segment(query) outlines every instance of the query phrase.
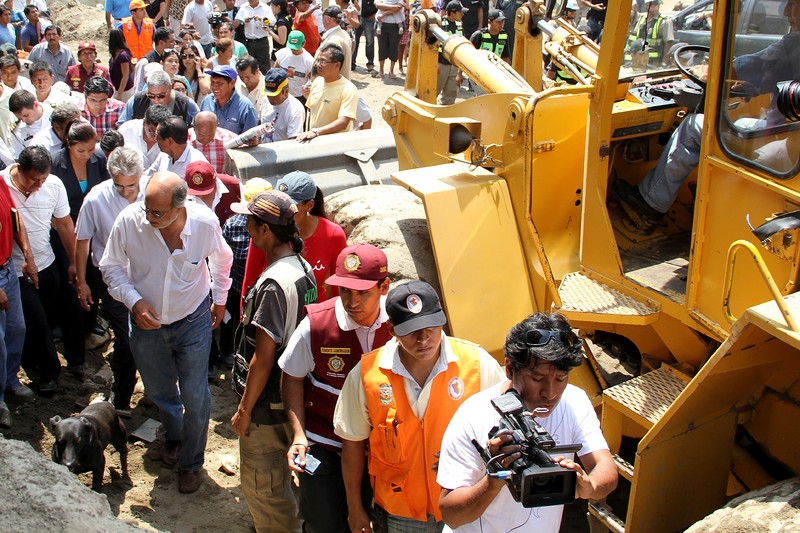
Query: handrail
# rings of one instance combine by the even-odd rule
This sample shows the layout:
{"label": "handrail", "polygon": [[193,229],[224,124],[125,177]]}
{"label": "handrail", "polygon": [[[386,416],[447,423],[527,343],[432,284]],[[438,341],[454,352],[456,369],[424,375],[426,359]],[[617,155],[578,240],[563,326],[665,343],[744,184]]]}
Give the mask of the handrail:
{"label": "handrail", "polygon": [[730,309],[730,300],[732,288],[732,282],[737,252],[743,248],[750,252],[765,282],[781,312],[788,327],[794,332],[800,332],[796,322],[772,276],[764,262],[760,253],[754,245],[748,241],[742,240],[737,240],[731,244],[728,251],[727,258],[727,262],[723,292],[724,296],[723,301],[723,310],[725,317],[731,324],[735,322],[736,318],[732,313]]}

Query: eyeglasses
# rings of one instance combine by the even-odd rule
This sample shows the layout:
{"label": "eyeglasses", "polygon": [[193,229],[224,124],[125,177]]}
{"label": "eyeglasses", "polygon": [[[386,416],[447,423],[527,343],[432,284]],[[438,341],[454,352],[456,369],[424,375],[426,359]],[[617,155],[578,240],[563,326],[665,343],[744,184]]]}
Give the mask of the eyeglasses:
{"label": "eyeglasses", "polygon": [[173,208],[169,208],[168,210],[164,211],[157,211],[150,209],[143,205],[142,209],[146,215],[151,215],[156,219],[160,219],[170,212]]}
{"label": "eyeglasses", "polygon": [[107,103],[109,99],[108,97],[94,98],[86,97],[85,100],[90,103],[97,105],[101,105]]}
{"label": "eyeglasses", "polygon": [[328,64],[335,63],[334,61],[321,58],[318,58],[316,62],[318,63],[316,64]]}
{"label": "eyeglasses", "polygon": [[544,346],[552,340],[559,341],[571,348],[579,341],[578,337],[571,331],[557,331],[537,329],[533,329],[526,332],[525,333],[524,341],[528,347],[537,347]]}
{"label": "eyeglasses", "polygon": [[145,127],[145,131],[148,136],[155,138],[157,133],[157,127],[150,128],[146,127]]}
{"label": "eyeglasses", "polygon": [[[114,183],[114,186],[117,191],[121,193],[125,191],[126,190],[131,190],[131,191],[139,189],[139,185],[140,184],[136,183],[130,185],[126,185]],[[158,218],[160,217],[155,217]]]}
{"label": "eyeglasses", "polygon": [[166,92],[158,94],[148,93],[147,94],[147,98],[151,100],[167,98],[167,92]]}

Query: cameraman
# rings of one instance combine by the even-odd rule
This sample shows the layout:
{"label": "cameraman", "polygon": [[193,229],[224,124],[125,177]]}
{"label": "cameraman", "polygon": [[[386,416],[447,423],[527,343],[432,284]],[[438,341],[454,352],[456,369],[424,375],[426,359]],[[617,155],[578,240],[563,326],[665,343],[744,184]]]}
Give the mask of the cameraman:
{"label": "cameraman", "polygon": [[508,334],[504,347],[506,375],[510,380],[475,395],[465,401],[453,417],[443,437],[437,480],[443,488],[439,502],[444,521],[458,532],[503,532],[520,528],[526,531],[559,532],[563,505],[527,509],[514,500],[504,481],[487,475],[486,465],[472,443],[473,439],[488,448],[492,457],[504,452],[511,454],[500,461],[504,470],[521,456],[518,445],[507,445],[513,438],[508,431],[502,431],[487,441],[489,431],[499,423],[499,415],[489,402],[513,387],[519,393],[527,410],[536,412],[537,419],[559,445],[580,444],[579,456],[583,467],[568,457],[558,457],[558,464],[577,473],[576,498],[603,499],[617,486],[617,470],[600,429],[600,424],[590,400],[582,390],[568,383],[569,373],[583,362],[582,342],[571,330],[566,318],[559,314],[536,313],[514,326]]}

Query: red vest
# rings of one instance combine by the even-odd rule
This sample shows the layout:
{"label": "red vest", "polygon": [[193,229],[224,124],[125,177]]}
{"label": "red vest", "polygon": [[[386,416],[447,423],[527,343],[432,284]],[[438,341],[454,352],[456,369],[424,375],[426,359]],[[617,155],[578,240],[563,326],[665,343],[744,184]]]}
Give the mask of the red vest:
{"label": "red vest", "polygon": [[[360,343],[355,331],[343,331],[336,320],[335,303],[339,298],[333,298],[322,303],[308,305],[306,309],[310,324],[311,351],[314,357],[315,365],[310,377],[305,378],[305,409],[306,431],[341,444],[341,438],[335,435],[333,428],[333,415],[337,399],[347,375],[361,359],[363,354]],[[381,347],[392,337],[385,322],[375,332],[373,348]],[[340,447],[319,443],[332,450],[339,451]]]}
{"label": "red vest", "polygon": [[363,357],[361,363],[361,377],[365,388],[367,409],[372,428],[369,438],[369,472],[376,502],[390,514],[426,522],[428,513],[440,522],[442,518],[438,503],[441,489],[436,482],[436,473],[431,466],[438,460],[434,454],[440,451],[443,434],[456,410],[466,398],[479,391],[481,386],[479,346],[467,341],[445,337],[457,360],[448,364],[447,370],[437,375],[431,385],[430,398],[423,420],[417,418],[406,395],[403,377],[379,366],[383,348],[371,352]]}
{"label": "red vest", "polygon": [[225,223],[234,213],[231,207],[232,203],[240,201],[240,181],[236,178],[232,176],[224,174],[217,174],[217,178],[226,186],[228,192],[222,195],[214,210],[222,227]]}

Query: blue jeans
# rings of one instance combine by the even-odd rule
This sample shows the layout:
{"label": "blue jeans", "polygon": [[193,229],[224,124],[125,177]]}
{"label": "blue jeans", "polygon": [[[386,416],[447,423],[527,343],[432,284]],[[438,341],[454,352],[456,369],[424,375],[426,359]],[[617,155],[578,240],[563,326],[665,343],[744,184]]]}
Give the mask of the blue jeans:
{"label": "blue jeans", "polygon": [[647,174],[639,186],[640,193],[646,202],[654,209],[662,213],[667,213],[677,197],[680,188],[694,169],[698,166],[700,154],[704,114],[689,114],[671,136],[660,157],[657,166]]}
{"label": "blue jeans", "polygon": [[17,376],[20,365],[25,336],[25,325],[21,301],[19,280],[12,262],[8,267],[0,270],[0,287],[6,294],[8,301],[8,309],[0,312],[0,401],[4,401],[4,391],[10,391],[19,387],[20,383]]}
{"label": "blue jeans", "polygon": [[360,27],[355,30],[355,44],[352,56],[353,65],[355,65],[362,34],[365,38],[365,54],[367,62],[367,67],[374,66],[375,48],[375,39],[374,16],[368,17],[360,16]]}
{"label": "blue jeans", "polygon": [[179,460],[180,470],[197,471],[203,466],[211,404],[211,397],[207,379],[208,358],[211,341],[211,322],[210,299],[206,298],[188,317],[155,330],[141,330],[131,318],[130,347],[148,396],[159,409],[168,440],[180,440],[182,444]]}

